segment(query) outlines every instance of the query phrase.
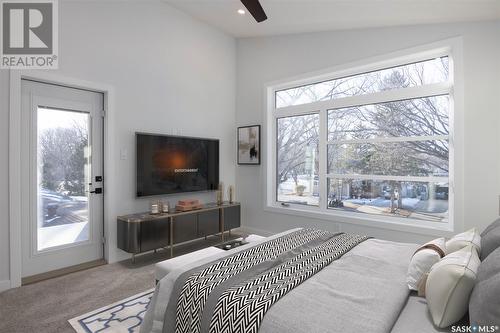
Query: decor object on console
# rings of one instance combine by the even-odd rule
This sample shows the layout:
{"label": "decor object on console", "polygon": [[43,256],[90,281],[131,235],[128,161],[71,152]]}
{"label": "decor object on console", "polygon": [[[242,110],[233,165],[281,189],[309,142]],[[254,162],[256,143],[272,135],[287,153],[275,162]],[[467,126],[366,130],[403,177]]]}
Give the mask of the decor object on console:
{"label": "decor object on console", "polygon": [[228,199],[229,203],[233,203],[234,201],[234,186],[232,185],[231,184],[228,188]]}
{"label": "decor object on console", "polygon": [[189,199],[185,200],[179,200],[176,206],[176,211],[184,212],[203,208],[203,204],[197,199]]}
{"label": "decor object on console", "polygon": [[222,205],[224,201],[224,185],[221,181],[221,183],[219,183],[218,190],[216,192],[216,201],[218,205]]}
{"label": "decor object on console", "polygon": [[260,133],[260,125],[254,125],[250,126],[238,127],[238,165],[260,165],[261,161]]}
{"label": "decor object on console", "polygon": [[161,212],[164,213],[168,213],[169,211],[169,202],[167,201],[162,201],[161,204]]}
{"label": "decor object on console", "polygon": [[161,212],[160,207],[159,201],[155,200],[152,200],[150,204],[150,213],[154,215],[155,214],[159,214]]}

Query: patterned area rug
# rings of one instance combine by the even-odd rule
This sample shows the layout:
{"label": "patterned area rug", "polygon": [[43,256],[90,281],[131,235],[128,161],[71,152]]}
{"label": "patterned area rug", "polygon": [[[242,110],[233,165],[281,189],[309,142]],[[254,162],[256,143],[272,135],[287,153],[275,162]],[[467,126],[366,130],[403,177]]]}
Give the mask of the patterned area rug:
{"label": "patterned area rug", "polygon": [[139,328],[151,299],[154,289],[152,289],[133,296],[115,303],[90,312],[75,318],[70,319],[69,322],[77,333],[95,333],[99,332],[106,333],[134,333],[139,332]]}

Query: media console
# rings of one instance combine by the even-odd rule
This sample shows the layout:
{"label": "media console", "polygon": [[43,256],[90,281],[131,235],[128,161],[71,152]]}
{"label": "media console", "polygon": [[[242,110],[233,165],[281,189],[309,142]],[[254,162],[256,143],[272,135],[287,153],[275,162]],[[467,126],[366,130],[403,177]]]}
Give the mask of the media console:
{"label": "media console", "polygon": [[162,248],[169,247],[173,258],[173,245],[211,235],[221,234],[222,243],[224,240],[224,232],[241,226],[241,208],[239,203],[230,203],[226,202],[222,205],[212,204],[206,204],[200,209],[185,212],[175,211],[168,213],[160,214],[140,213],[121,216],[117,217],[117,242],[119,248],[133,255],[132,261],[135,261],[135,255],[141,253]]}

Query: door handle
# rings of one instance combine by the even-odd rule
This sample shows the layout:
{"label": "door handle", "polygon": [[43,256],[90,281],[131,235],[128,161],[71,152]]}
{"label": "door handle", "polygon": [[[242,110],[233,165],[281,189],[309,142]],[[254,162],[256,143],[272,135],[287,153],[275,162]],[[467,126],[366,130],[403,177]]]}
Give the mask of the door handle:
{"label": "door handle", "polygon": [[96,194],[101,194],[102,192],[102,188],[95,188],[94,191],[90,191],[89,193]]}

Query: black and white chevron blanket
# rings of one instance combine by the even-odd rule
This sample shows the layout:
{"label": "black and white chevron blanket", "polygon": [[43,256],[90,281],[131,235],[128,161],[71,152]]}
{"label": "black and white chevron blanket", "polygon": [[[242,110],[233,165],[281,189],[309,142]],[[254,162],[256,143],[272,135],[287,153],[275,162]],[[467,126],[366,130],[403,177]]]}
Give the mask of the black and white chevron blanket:
{"label": "black and white chevron blanket", "polygon": [[215,333],[223,332],[232,333],[239,332],[244,333],[257,332],[267,310],[291,290],[369,237],[342,233],[335,233],[312,229],[302,229],[258,245],[186,272],[179,277],[175,283],[172,297],[176,297],[177,302],[170,302],[165,313],[163,332],[188,333],[206,332]]}

